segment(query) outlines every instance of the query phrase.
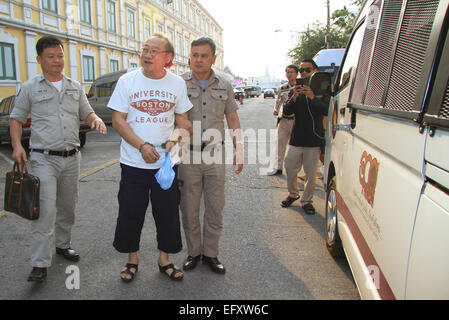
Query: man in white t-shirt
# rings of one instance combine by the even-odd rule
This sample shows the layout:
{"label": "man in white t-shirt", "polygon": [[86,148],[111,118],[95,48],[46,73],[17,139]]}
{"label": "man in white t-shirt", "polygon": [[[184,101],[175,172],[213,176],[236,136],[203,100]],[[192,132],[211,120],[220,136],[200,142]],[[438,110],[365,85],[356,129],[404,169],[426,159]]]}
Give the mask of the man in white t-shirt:
{"label": "man in white t-shirt", "polygon": [[174,56],[173,46],[165,36],[156,33],[144,43],[140,59],[142,68],[126,74],[120,78],[108,104],[109,108],[113,109],[112,125],[122,137],[120,162],[122,170],[119,194],[119,213],[113,246],[120,252],[128,254],[128,262],[120,275],[125,282],[131,281],[138,270],[140,237],[151,190],[151,204],[157,230],[157,239],[159,252],[158,263],[160,271],[173,280],[181,280],[183,276],[182,272],[170,262],[169,254],[180,252],[182,248],[178,205],[179,206],[180,197],[177,181],[177,165],[173,168],[176,174],[173,184],[168,190],[163,190],[154,176],[163,163],[167,154],[173,147],[178,139],[174,130],[176,118],[184,123],[189,123],[186,112],[193,107],[188,98],[184,80],[165,69],[171,66]]}

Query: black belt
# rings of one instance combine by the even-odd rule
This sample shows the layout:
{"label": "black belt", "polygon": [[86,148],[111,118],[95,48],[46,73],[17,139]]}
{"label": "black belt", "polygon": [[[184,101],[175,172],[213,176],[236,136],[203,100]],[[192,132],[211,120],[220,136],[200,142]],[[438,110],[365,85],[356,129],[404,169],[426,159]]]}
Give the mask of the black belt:
{"label": "black belt", "polygon": [[284,116],[283,114],[282,118],[289,119],[294,119],[294,116]]}
{"label": "black belt", "polygon": [[68,157],[74,155],[79,150],[76,148],[68,151],[58,151],[39,149],[31,149],[31,151],[36,152],[42,153],[50,155],[65,157]]}

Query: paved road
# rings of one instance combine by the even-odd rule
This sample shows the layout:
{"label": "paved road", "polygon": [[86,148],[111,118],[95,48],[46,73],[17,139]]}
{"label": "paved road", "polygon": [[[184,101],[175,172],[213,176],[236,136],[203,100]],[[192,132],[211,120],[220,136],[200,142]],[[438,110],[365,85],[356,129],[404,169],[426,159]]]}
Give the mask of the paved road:
{"label": "paved road", "polygon": [[[224,232],[222,236],[219,257],[227,269],[226,275],[216,275],[203,265],[187,273],[181,283],[170,281],[159,273],[156,262],[157,254],[154,223],[149,209],[141,239],[141,259],[138,273],[134,282],[126,284],[119,280],[119,273],[126,260],[126,256],[116,252],[111,245],[114,233],[118,207],[117,194],[120,174],[119,157],[119,137],[112,128],[104,138],[94,132],[88,133],[88,141],[83,150],[83,159],[80,178],[80,190],[76,224],[73,230],[73,247],[81,253],[83,259],[73,267],[59,256],[55,256],[45,284],[35,284],[25,281],[31,269],[29,262],[29,222],[0,210],[0,299],[162,299],[175,300],[194,299],[205,300],[264,299],[282,300],[303,299],[360,299],[346,260],[335,261],[327,252],[324,243],[324,190],[319,179],[315,197],[316,215],[308,217],[296,203],[291,208],[280,208],[280,201],[287,195],[286,176],[271,177],[259,174],[267,165],[261,163],[266,146],[270,140],[269,131],[259,131],[254,137],[250,135],[260,129],[274,129],[275,121],[271,114],[273,99],[253,98],[245,101],[239,112],[242,124],[247,135],[246,150],[256,150],[260,154],[254,163],[254,152],[247,155],[247,163],[241,175],[235,175],[229,165],[227,169],[226,206],[224,212]],[[1,145],[0,150],[0,196],[4,193],[4,173],[11,168],[9,146]],[[172,257],[175,264],[180,265],[187,254],[185,247],[182,252]],[[79,269],[79,289],[73,286]]]}

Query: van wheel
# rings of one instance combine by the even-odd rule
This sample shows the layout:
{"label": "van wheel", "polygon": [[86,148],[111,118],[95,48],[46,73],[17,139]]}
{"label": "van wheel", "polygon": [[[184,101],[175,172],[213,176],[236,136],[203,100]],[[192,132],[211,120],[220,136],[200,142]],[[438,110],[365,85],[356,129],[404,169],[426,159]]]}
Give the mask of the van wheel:
{"label": "van wheel", "polygon": [[80,148],[81,148],[85,145],[87,138],[86,134],[85,132],[81,133],[80,131],[79,136],[80,144]]}
{"label": "van wheel", "polygon": [[338,232],[337,215],[336,187],[335,178],[334,176],[329,184],[326,194],[326,202],[325,223],[325,227],[326,245],[329,252],[334,258],[339,258],[344,256],[343,248],[340,237]]}

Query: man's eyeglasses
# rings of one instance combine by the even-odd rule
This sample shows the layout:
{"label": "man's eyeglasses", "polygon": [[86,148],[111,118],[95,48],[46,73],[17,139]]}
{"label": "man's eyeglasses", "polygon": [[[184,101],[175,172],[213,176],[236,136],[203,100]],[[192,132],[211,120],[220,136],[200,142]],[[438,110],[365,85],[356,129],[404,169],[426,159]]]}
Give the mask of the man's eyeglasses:
{"label": "man's eyeglasses", "polygon": [[160,53],[168,52],[166,51],[154,49],[151,49],[145,48],[143,50],[142,48],[141,54],[143,55],[147,55],[154,56]]}
{"label": "man's eyeglasses", "polygon": [[309,67],[307,68],[301,68],[299,69],[299,73],[301,73],[301,74],[305,72],[308,73],[310,73],[312,70],[313,69]]}

